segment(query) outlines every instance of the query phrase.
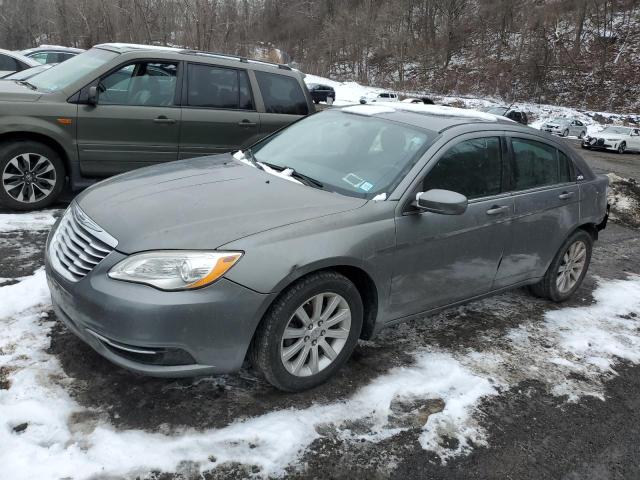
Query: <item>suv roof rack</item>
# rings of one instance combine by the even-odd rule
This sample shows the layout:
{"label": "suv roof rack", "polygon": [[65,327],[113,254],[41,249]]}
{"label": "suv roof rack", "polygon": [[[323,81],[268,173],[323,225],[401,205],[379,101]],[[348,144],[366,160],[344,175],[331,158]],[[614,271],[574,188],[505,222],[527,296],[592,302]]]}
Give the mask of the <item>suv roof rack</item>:
{"label": "suv roof rack", "polygon": [[262,64],[275,67],[286,70],[293,70],[289,65],[266,61],[260,60],[248,59],[247,57],[214,52],[203,51],[191,49],[185,49],[178,52],[183,54],[194,55],[208,56],[218,58],[235,60],[239,61],[243,63],[253,63]]}

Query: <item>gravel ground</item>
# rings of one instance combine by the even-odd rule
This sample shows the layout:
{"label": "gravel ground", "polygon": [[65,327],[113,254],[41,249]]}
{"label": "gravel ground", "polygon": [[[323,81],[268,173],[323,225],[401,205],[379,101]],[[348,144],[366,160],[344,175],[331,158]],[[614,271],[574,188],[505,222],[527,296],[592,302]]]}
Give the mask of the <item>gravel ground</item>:
{"label": "gravel ground", "polygon": [[[286,470],[291,478],[356,478],[567,479],[640,479],[640,366],[622,362],[602,385],[602,400],[589,395],[570,402],[564,397],[552,394],[548,383],[524,376],[495,395],[482,400],[474,415],[486,432],[487,444],[477,443],[464,453],[442,462],[441,457],[421,447],[420,436],[427,417],[445,408],[444,399],[432,398],[408,405],[399,402],[395,411],[403,431],[376,442],[347,440],[328,427],[306,449],[300,462]],[[435,348],[456,355],[470,350],[492,354],[507,331],[540,319],[559,306],[532,297],[527,291],[521,289],[418,321],[394,326],[372,341],[360,343],[351,361],[332,381],[310,392],[290,396],[274,390],[247,368],[237,375],[177,380],[146,378],[115,367],[86,346],[59,324],[52,330],[49,350],[59,361],[66,375],[74,380],[64,384],[75,401],[85,408],[77,425],[90,425],[92,421],[105,421],[119,429],[134,429],[169,434],[189,426],[195,429],[222,428],[238,420],[288,408],[305,409],[313,405],[339,402],[396,367],[410,367],[416,361],[411,352],[425,348]],[[578,295],[562,307],[591,305],[598,279],[625,279],[629,273],[640,273],[640,234],[637,223],[623,219],[604,230],[594,250],[591,269]],[[43,263],[42,251],[47,231],[0,232],[0,277],[10,283],[31,273]],[[640,155],[582,152],[596,170],[640,179]],[[205,472],[204,478],[243,478],[262,474],[258,466],[227,463]],[[151,478],[202,478],[187,463],[175,472],[152,472],[143,476]],[[348,430],[366,433],[370,426],[366,420],[354,421]],[[624,185],[622,192],[640,202],[640,190]],[[456,438],[441,438],[442,448],[456,450]],[[0,370],[0,389],[6,388],[6,380]]]}

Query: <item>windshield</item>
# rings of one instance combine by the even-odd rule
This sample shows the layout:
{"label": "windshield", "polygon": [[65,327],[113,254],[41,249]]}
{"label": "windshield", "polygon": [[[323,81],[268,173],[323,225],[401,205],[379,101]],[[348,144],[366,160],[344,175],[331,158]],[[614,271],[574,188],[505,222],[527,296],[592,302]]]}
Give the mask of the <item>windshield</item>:
{"label": "windshield", "polygon": [[630,135],[631,131],[631,129],[630,128],[622,127],[607,127],[601,132],[604,133],[619,134],[626,135]]}
{"label": "windshield", "polygon": [[343,112],[335,110],[315,114],[300,121],[259,143],[251,149],[255,160],[280,168],[289,168],[322,184],[323,189],[361,198],[371,198],[377,194],[390,192],[433,141],[437,133],[379,118]]}
{"label": "windshield", "polygon": [[32,78],[30,83],[38,89],[50,92],[61,90],[65,88],[85,75],[90,72],[106,63],[118,55],[117,53],[100,49],[91,49],[51,68]]}
{"label": "windshield", "polygon": [[552,123],[563,124],[568,122],[569,121],[565,118],[558,117],[554,118],[549,122]]}

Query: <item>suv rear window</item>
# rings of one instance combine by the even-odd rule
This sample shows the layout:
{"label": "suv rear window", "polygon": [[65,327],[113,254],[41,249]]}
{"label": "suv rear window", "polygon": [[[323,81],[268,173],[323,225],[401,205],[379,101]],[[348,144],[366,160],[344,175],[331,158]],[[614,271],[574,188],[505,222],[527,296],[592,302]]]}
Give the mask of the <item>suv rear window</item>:
{"label": "suv rear window", "polygon": [[222,109],[235,109],[254,110],[253,102],[246,71],[199,64],[188,64],[188,105],[192,106]]}
{"label": "suv rear window", "polygon": [[254,71],[261,91],[267,113],[272,113],[298,115],[304,115],[308,114],[308,107],[306,98],[298,81],[292,77],[258,71]]}

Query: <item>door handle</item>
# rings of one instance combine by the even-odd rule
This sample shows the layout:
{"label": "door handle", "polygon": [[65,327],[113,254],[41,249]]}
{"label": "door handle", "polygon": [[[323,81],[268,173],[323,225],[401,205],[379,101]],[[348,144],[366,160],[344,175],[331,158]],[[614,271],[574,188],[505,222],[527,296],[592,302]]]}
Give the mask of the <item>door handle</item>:
{"label": "door handle", "polygon": [[257,126],[257,124],[256,122],[252,122],[248,120],[243,120],[240,122],[238,122],[238,126],[245,127],[253,127]]}
{"label": "door handle", "polygon": [[153,123],[170,124],[175,124],[176,122],[176,120],[171,118],[169,118],[163,115],[156,117],[153,121],[155,122]]}
{"label": "door handle", "polygon": [[564,200],[569,199],[574,196],[574,193],[572,192],[563,192],[557,197],[560,199]]}
{"label": "door handle", "polygon": [[497,215],[508,212],[510,208],[509,206],[504,206],[494,205],[488,210],[486,212],[487,215]]}

